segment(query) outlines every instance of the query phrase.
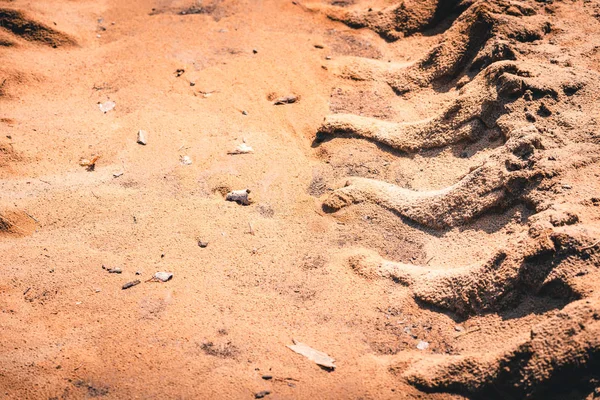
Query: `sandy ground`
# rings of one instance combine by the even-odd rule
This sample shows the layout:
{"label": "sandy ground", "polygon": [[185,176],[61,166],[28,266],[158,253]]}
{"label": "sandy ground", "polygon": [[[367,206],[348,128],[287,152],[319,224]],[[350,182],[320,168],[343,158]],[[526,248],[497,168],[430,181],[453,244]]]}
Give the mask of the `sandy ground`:
{"label": "sandy ground", "polygon": [[[256,393],[269,390],[268,398],[361,399],[412,398],[463,398],[452,394],[425,394],[400,377],[416,359],[483,351],[528,338],[533,325],[558,312],[564,302],[531,298],[509,312],[477,315],[467,319],[419,304],[409,289],[390,280],[370,279],[353,272],[346,261],[351,250],[365,247],[392,261],[449,268],[488,259],[533,212],[519,203],[500,213],[485,214],[473,224],[439,231],[410,222],[378,206],[366,204],[332,214],[322,211],[322,196],[350,175],[376,177],[413,190],[436,190],[455,183],[503,143],[496,138],[403,156],[370,142],[346,138],[314,144],[315,131],[330,112],[348,112],[392,120],[420,120],[450,103],[454,93],[429,90],[418,101],[400,98],[382,81],[352,81],[333,74],[336,62],[351,56],[410,63],[438,40],[427,34],[388,43],[371,30],[355,30],[289,1],[268,0],[223,2],[201,14],[180,14],[195,3],[163,0],[36,1],[0,1],[0,7],[16,9],[76,41],[55,48],[0,30],[10,45],[0,47],[0,70],[6,78],[0,100],[0,209],[12,226],[1,234],[0,319],[0,397],[10,399],[71,399],[95,397],[121,399],[253,398]],[[286,347],[294,338],[334,357],[337,369],[329,372]],[[225,192],[249,188],[253,202],[249,207],[225,201]],[[573,174],[569,184],[598,179],[596,167]],[[158,271],[173,272],[173,279],[164,283],[147,281]],[[293,94],[300,97],[294,104],[273,105],[273,99]],[[254,149],[253,154],[227,154],[244,141]],[[80,164],[80,160],[100,156],[91,172]],[[115,109],[101,113],[98,102],[115,101]],[[135,143],[139,129],[147,131],[147,146]],[[121,286],[138,278],[142,283],[124,291]],[[112,274],[102,268],[122,268],[122,274]],[[430,343],[426,350],[416,349],[420,340]],[[180,162],[187,155],[192,165]]]}

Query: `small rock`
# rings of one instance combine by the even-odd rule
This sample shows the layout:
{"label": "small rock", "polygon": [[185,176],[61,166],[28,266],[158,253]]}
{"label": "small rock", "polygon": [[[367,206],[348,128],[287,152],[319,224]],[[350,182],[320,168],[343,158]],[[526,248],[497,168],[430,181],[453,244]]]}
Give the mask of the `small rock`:
{"label": "small rock", "polygon": [[233,150],[229,152],[227,153],[231,155],[254,153],[253,152],[253,148],[245,143],[241,143]]}
{"label": "small rock", "polygon": [[253,54],[257,54],[258,52],[258,50],[256,49],[254,49],[252,50]]}
{"label": "small rock", "polygon": [[97,156],[94,156],[90,159],[85,159],[83,158],[79,160],[79,165],[82,166],[87,167],[88,171],[94,171],[96,162],[100,159],[100,155],[95,155]]}
{"label": "small rock", "polygon": [[564,189],[572,189],[572,186],[568,184],[563,184],[562,187]]}
{"label": "small rock", "polygon": [[323,49],[324,47],[323,45],[319,44],[315,44],[314,47],[318,49]]}
{"label": "small rock", "polygon": [[190,86],[193,86],[191,87],[195,86],[195,82],[194,81],[190,81]]}
{"label": "small rock", "polygon": [[113,177],[116,178],[117,178],[123,175],[125,173],[122,171],[114,173],[113,172]]}
{"label": "small rock", "polygon": [[276,99],[274,103],[273,104],[275,105],[292,104],[298,101],[299,97],[295,95],[290,95],[288,96],[281,97],[277,99]]}
{"label": "small rock", "polygon": [[460,332],[464,331],[464,327],[460,326],[461,325],[457,325],[454,327],[455,331]]}
{"label": "small rock", "polygon": [[416,345],[417,349],[421,350],[425,350],[429,347],[429,343],[425,341],[421,341]]}
{"label": "small rock", "polygon": [[141,281],[139,280],[134,280],[136,281],[129,282],[125,284],[122,286],[122,290],[124,290],[132,287],[137,285],[141,283]]}
{"label": "small rock", "polygon": [[172,279],[173,275],[173,273],[165,272],[158,272],[154,274],[154,278],[155,278],[160,281],[165,282],[166,282]]}
{"label": "small rock", "polygon": [[331,60],[332,59],[331,56],[326,56],[325,59],[327,60]]}
{"label": "small rock", "polygon": [[107,101],[103,103],[99,103],[99,106],[100,110],[104,113],[108,113],[106,112],[110,111],[115,108],[116,104],[115,102],[111,101]]}
{"label": "small rock", "polygon": [[272,375],[264,375],[263,374],[262,379],[267,380],[271,380],[273,378]]}
{"label": "small rock", "polygon": [[207,247],[209,243],[206,241],[207,242],[200,240],[198,242],[198,246],[202,248],[206,248]]}
{"label": "small rock", "polygon": [[141,271],[137,271],[136,270],[135,275],[141,275],[142,274]]}
{"label": "small rock", "polygon": [[243,115],[248,115],[248,112],[244,110],[242,112]]}
{"label": "small rock", "polygon": [[188,156],[181,156],[180,159],[181,164],[184,165],[191,165],[192,163],[192,161],[190,157]]}
{"label": "small rock", "polygon": [[110,273],[122,274],[120,273],[122,273],[122,269],[118,267],[114,268],[109,268],[106,270]]}
{"label": "small rock", "polygon": [[249,205],[250,203],[249,195],[250,193],[250,189],[247,189],[243,190],[237,190],[227,193],[226,198],[227,201],[234,201],[242,205]]}
{"label": "small rock", "polygon": [[147,132],[143,130],[139,130],[137,136],[137,143],[142,145],[146,145],[147,143]]}
{"label": "small rock", "polygon": [[266,390],[264,391],[262,391],[255,394],[255,398],[258,399],[263,398],[271,393],[270,391]]}

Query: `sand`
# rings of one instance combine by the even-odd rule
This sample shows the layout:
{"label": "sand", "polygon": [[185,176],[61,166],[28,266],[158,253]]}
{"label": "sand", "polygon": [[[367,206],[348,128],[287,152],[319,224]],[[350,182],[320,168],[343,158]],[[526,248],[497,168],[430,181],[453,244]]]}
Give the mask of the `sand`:
{"label": "sand", "polygon": [[[190,0],[0,1],[0,328],[0,399],[131,399],[251,398],[265,390],[269,399],[524,398],[591,399],[600,387],[600,271],[598,79],[600,72],[600,4],[595,1],[346,1],[306,3],[279,0],[194,2]],[[336,369],[325,369],[287,347],[296,340],[335,358]],[[226,200],[227,192],[250,189],[249,206]],[[150,280],[157,271],[174,273],[167,283]],[[244,143],[254,151],[246,154],[229,154]],[[279,97],[296,96],[296,101],[275,105]],[[99,105],[111,101],[115,108],[103,113]],[[138,143],[138,131],[145,131],[146,145]],[[124,290],[122,285],[137,280],[141,283]]]}

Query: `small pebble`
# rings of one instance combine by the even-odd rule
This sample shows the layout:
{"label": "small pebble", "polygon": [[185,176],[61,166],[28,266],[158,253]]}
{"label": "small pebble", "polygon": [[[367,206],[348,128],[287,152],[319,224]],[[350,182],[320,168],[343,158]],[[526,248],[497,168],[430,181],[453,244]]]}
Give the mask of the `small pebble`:
{"label": "small pebble", "polygon": [[242,112],[243,115],[248,115],[248,112],[244,110]]}
{"label": "small pebble", "polygon": [[204,242],[206,241],[199,240],[198,242],[198,246],[202,248],[206,248],[208,246],[208,242]]}
{"label": "small pebble", "polygon": [[258,50],[256,49],[254,49],[252,50],[253,54],[257,54],[258,52]]}
{"label": "small pebble", "polygon": [[270,391],[266,390],[264,391],[262,391],[255,394],[255,398],[258,399],[263,398],[271,393]]}
{"label": "small pebble", "polygon": [[103,103],[100,103],[98,104],[100,109],[103,113],[108,113],[106,112],[110,111],[115,108],[116,104],[115,102],[109,100]]}
{"label": "small pebble", "polygon": [[139,130],[138,132],[137,139],[137,143],[142,145],[146,145],[147,143],[147,132],[143,130]]}
{"label": "small pebble", "polygon": [[163,282],[166,282],[173,278],[173,273],[165,272],[158,272],[154,274],[154,278],[155,278]]}
{"label": "small pebble", "polygon": [[457,325],[454,327],[455,331],[460,332],[464,331],[464,328],[461,326]]}
{"label": "small pebble", "polygon": [[417,345],[417,349],[422,350],[424,350],[428,348],[429,347],[429,343],[425,341],[420,341]]}
{"label": "small pebble", "polygon": [[291,95],[287,96],[281,97],[275,100],[273,104],[275,105],[292,104],[298,101],[299,100],[298,96],[294,95]]}
{"label": "small pebble", "polygon": [[262,379],[267,380],[271,380],[273,377],[270,375],[264,375],[263,374]]}
{"label": "small pebble", "polygon": [[106,270],[110,273],[122,274],[120,273],[122,273],[122,269],[118,267],[114,268],[109,268]]}

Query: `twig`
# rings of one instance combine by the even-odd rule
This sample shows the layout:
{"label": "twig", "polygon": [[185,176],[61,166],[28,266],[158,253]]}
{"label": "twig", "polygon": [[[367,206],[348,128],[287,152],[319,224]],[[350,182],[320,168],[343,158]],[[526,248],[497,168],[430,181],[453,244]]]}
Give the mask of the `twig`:
{"label": "twig", "polygon": [[261,246],[257,248],[252,249],[251,252],[253,254],[257,254],[259,250],[260,250],[265,247],[266,247],[266,245],[262,245],[264,246]]}
{"label": "twig", "polygon": [[282,382],[292,381],[299,382],[301,381],[298,379],[293,378],[289,377],[285,378],[280,378],[276,377],[272,379],[275,381]]}
{"label": "twig", "polygon": [[580,251],[581,251],[593,248],[594,247],[599,244],[600,244],[600,240],[598,241],[597,241],[591,245],[586,247],[581,248]]}
{"label": "twig", "polygon": [[34,217],[26,211],[24,211],[27,216],[28,216],[37,223],[39,223],[39,221]]}
{"label": "twig", "polygon": [[481,327],[475,327],[477,328],[460,333],[456,335],[455,334],[455,339],[456,338],[470,334],[481,330]]}

